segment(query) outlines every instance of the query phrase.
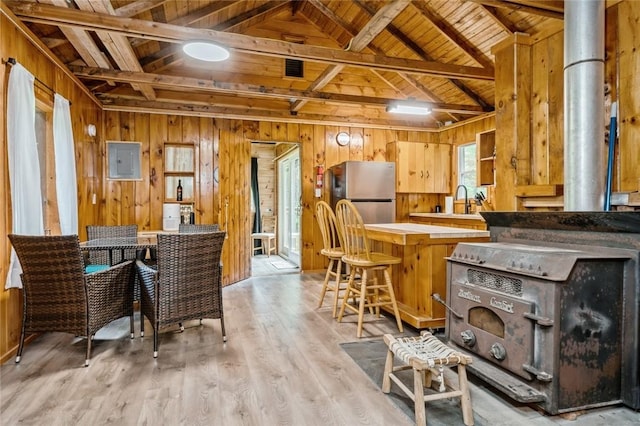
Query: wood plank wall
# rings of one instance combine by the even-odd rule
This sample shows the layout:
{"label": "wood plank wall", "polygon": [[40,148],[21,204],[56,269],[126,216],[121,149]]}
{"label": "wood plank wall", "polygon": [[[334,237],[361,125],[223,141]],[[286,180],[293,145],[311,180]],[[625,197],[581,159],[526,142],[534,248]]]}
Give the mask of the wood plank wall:
{"label": "wood plank wall", "polygon": [[[252,140],[263,141],[274,140],[301,144],[303,214],[302,219],[302,270],[318,270],[324,268],[326,259],[319,254],[321,238],[314,214],[316,199],[314,195],[315,167],[321,165],[327,168],[345,160],[386,161],[386,143],[390,140],[438,141],[438,134],[431,132],[415,132],[284,123],[257,122],[168,115],[119,112],[104,112],[104,140],[136,141],[142,143],[143,161],[143,179],[139,181],[104,181],[104,196],[99,196],[99,203],[102,207],[99,222],[107,224],[137,224],[140,230],[161,229],[163,194],[162,151],[164,143],[194,143],[199,161],[196,183],[196,223],[217,223],[230,234],[222,254],[225,266],[224,283],[229,284],[250,276],[250,164]],[[403,194],[399,197],[397,212],[400,219],[408,218],[409,211],[431,211],[441,195],[423,195]],[[341,130],[351,134],[352,139],[349,145],[340,148],[335,141],[335,136]],[[276,209],[275,200],[266,199],[263,208]],[[219,184],[213,183],[212,176],[215,167],[219,167]],[[330,200],[326,184],[321,199]],[[99,156],[106,162],[105,143]]]}
{"label": "wood plank wall", "polygon": [[[521,57],[523,43],[519,34],[496,51],[496,127],[498,210],[523,210],[516,196],[515,187],[520,184],[542,185],[563,183],[564,158],[563,71],[563,31],[549,33],[545,38],[533,39],[525,46],[526,58]],[[605,85],[608,95],[604,106],[618,100],[618,123],[619,129],[614,168],[613,192],[631,192],[640,190],[640,148],[637,142],[640,131],[640,102],[637,95],[640,91],[640,38],[637,23],[640,19],[640,2],[624,1],[607,8],[605,30]],[[604,136],[598,147],[601,156],[607,157],[607,144]],[[529,62],[520,73],[517,61]],[[516,159],[518,168],[513,169],[511,156]],[[606,176],[606,162],[603,163],[602,178]],[[603,120],[609,125],[609,116],[604,116]],[[523,117],[520,111],[528,111]],[[545,211],[551,208],[541,207]]]}
{"label": "wood plank wall", "polygon": [[[4,60],[10,57],[14,58],[35,76],[71,102],[72,125],[75,144],[76,168],[78,179],[78,199],[79,229],[82,237],[87,224],[97,223],[101,206],[92,204],[92,193],[99,192],[103,174],[102,163],[99,158],[99,139],[87,136],[86,129],[88,124],[95,124],[98,129],[102,128],[101,109],[96,100],[88,95],[76,85],[75,81],[43,53],[47,48],[36,42],[31,42],[24,34],[29,32],[24,26],[15,23],[13,15],[7,11],[5,4],[0,4],[0,57]],[[3,63],[0,67],[0,110],[3,114],[0,122],[0,173],[1,202],[0,215],[0,282],[2,286],[0,290],[0,362],[4,362],[17,351],[22,315],[22,300],[21,291],[15,289],[3,290],[9,264],[10,244],[7,236],[12,230],[10,186],[8,175],[6,127],[6,90],[11,67]],[[51,219],[53,229],[59,229],[59,220],[56,211]],[[45,90],[45,101],[53,105],[53,94]],[[55,194],[55,187],[50,193]]]}
{"label": "wood plank wall", "polygon": [[[616,170],[617,174],[613,190],[624,191],[640,191],[640,151],[638,142],[640,133],[640,76],[640,32],[638,24],[640,20],[640,2],[634,1],[627,1],[618,4],[615,8],[609,8],[607,12],[616,12],[617,26],[615,18],[608,20],[614,28],[617,28],[617,49],[609,46],[606,51],[617,52],[619,56],[617,78],[612,83],[619,81],[619,87],[614,89],[619,103],[619,143],[617,153]],[[607,59],[607,63],[615,64],[616,54]]]}

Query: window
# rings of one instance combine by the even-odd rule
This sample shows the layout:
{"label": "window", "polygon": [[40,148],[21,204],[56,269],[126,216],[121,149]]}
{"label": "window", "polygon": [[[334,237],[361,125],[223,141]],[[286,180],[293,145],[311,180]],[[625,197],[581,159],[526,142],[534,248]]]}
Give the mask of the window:
{"label": "window", "polygon": [[43,222],[45,232],[49,233],[58,228],[59,224],[55,179],[55,171],[53,139],[53,107],[49,96],[39,96],[36,89],[36,103],[35,126],[36,142],[38,151],[38,155],[42,196]]}
{"label": "window", "polygon": [[485,194],[486,189],[477,186],[477,167],[476,144],[475,142],[471,143],[465,144],[458,146],[458,185],[464,185],[467,189],[470,198],[479,192]]}

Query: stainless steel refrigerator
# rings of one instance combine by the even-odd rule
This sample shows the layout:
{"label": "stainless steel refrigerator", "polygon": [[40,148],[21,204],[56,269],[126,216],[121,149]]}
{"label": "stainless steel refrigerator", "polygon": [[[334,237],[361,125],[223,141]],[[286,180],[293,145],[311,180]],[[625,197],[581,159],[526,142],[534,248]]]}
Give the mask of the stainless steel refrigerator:
{"label": "stainless steel refrigerator", "polygon": [[342,199],[348,199],[355,205],[363,219],[364,223],[390,223],[395,222],[395,163],[391,162],[359,161],[347,161],[329,168],[328,180],[330,187],[331,198],[330,203],[334,210],[338,201]]}

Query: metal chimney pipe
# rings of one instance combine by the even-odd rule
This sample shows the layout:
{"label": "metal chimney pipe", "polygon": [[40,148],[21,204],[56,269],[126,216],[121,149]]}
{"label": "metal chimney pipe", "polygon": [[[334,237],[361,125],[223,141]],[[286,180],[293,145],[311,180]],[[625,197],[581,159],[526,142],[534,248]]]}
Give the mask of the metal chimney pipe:
{"label": "metal chimney pipe", "polygon": [[601,0],[574,0],[564,2],[564,102],[565,106],[564,119],[564,211],[602,211],[604,198],[604,173],[602,149],[604,142],[604,26],[605,2]]}

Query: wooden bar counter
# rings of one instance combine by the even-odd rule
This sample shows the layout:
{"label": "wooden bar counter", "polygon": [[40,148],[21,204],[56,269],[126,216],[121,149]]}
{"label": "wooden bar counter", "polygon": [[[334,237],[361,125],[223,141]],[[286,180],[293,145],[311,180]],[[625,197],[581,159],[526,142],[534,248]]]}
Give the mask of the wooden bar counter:
{"label": "wooden bar counter", "polygon": [[420,223],[429,225],[444,226],[460,228],[465,228],[482,230],[486,230],[487,226],[483,218],[478,214],[464,214],[430,213],[409,213],[409,219],[411,223]]}
{"label": "wooden bar counter", "polygon": [[438,293],[446,300],[446,257],[452,253],[458,242],[486,242],[490,240],[488,231],[408,223],[390,223],[388,224],[369,224],[365,226],[374,251],[380,251],[401,258],[403,262],[391,268],[391,275],[401,317],[403,321],[416,328],[440,328],[445,326],[445,307],[431,298],[432,293]]}

